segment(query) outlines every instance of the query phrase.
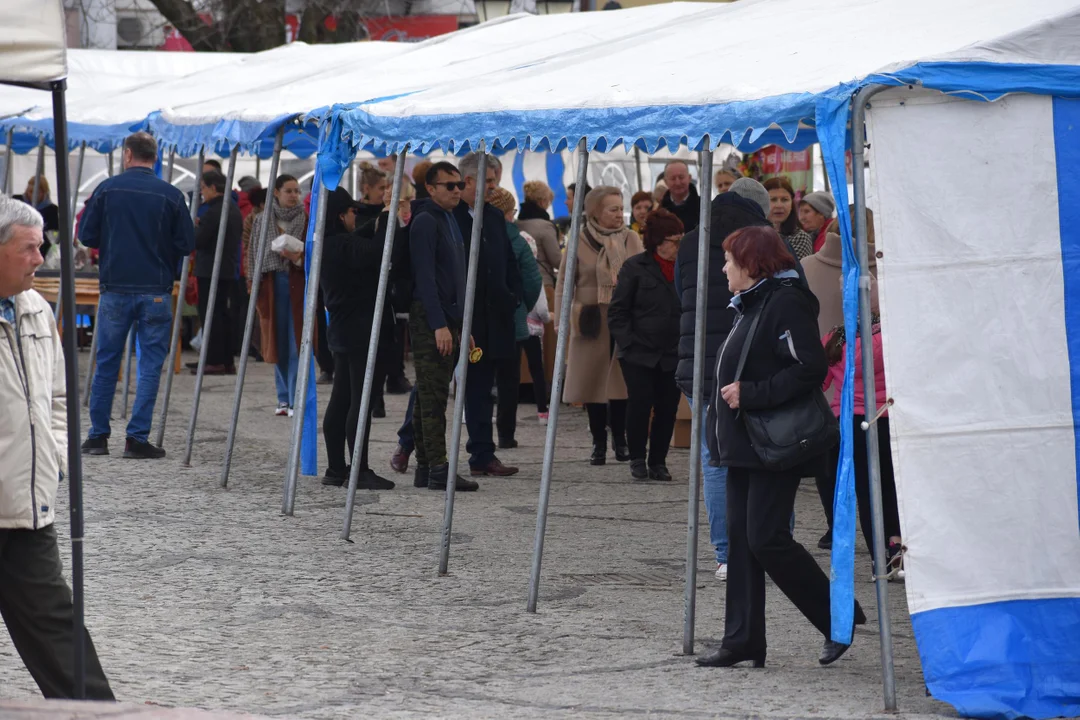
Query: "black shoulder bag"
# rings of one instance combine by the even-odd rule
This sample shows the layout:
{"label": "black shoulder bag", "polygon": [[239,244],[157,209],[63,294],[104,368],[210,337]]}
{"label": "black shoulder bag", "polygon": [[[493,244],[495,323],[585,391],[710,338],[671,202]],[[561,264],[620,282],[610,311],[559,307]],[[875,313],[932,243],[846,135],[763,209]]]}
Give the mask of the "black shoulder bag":
{"label": "black shoulder bag", "polygon": [[[820,387],[791,400],[776,407],[757,410],[739,409],[752,446],[765,468],[772,471],[785,471],[798,466],[820,455],[835,446],[839,439],[839,423]],[[750,326],[741,353],[733,382],[739,381],[762,314],[768,301],[767,297]]]}

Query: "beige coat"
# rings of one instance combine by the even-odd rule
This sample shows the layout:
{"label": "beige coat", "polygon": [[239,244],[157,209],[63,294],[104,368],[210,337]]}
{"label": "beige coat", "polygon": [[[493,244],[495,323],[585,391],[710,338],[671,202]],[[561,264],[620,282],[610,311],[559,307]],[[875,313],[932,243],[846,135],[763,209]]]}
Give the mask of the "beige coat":
{"label": "beige coat", "polygon": [[[803,259],[802,264],[810,290],[819,301],[820,307],[818,318],[819,330],[823,341],[834,328],[843,323],[842,276],[842,249],[840,235],[829,233],[820,251]],[[876,307],[876,281],[873,275],[876,268],[876,260],[872,244],[869,253],[870,262],[872,307]]]}
{"label": "beige coat", "polygon": [[519,229],[531,235],[536,241],[537,249],[536,258],[541,274],[544,287],[551,287],[555,285],[555,268],[559,267],[562,259],[562,253],[558,239],[558,233],[553,223],[543,219],[536,218],[516,221]]}
{"label": "beige coat", "polygon": [[0,466],[0,529],[39,529],[54,522],[55,502],[60,474],[67,471],[67,439],[66,396],[64,353],[51,307],[35,290],[28,290],[14,297],[18,329],[0,317]]}
{"label": "beige coat", "polygon": [[[581,336],[578,321],[583,306],[597,304],[598,292],[596,269],[598,254],[589,244],[579,237],[577,248],[577,260],[565,383],[562,401],[569,403],[605,403],[611,400],[623,400],[627,398],[627,391],[619,364],[612,351],[612,342],[607,324],[608,304],[599,305],[601,314],[601,330],[598,338],[592,339]],[[565,271],[566,259],[565,253],[560,264],[555,293],[554,319],[557,328],[561,320],[559,316]],[[638,235],[630,231],[627,238],[627,258],[643,252],[644,248]]]}

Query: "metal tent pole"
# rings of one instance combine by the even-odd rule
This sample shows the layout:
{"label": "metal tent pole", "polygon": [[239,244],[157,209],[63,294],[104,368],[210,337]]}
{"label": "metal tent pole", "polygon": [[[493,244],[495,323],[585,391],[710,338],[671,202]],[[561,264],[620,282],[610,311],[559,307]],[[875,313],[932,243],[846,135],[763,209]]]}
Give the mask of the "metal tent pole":
{"label": "metal tent pole", "polygon": [[107,160],[107,174],[109,178],[114,176],[114,151],[111,150],[108,155]]}
{"label": "metal tent pole", "polygon": [[[98,327],[97,318],[99,306],[95,310],[94,330],[91,344],[86,387],[84,391],[83,400],[83,406],[88,408],[90,399],[93,378],[96,371],[96,355],[98,340]],[[113,156],[111,151],[107,158],[107,173],[108,177],[113,177]]]}
{"label": "metal tent pole", "polygon": [[[230,206],[232,199],[232,187],[239,147],[234,147],[231,151],[224,192],[222,198],[221,215],[218,227],[213,267],[205,317],[202,330],[203,336],[196,376],[195,388],[188,432],[187,442],[183,462],[184,466],[190,466],[192,452],[206,363],[211,337],[215,305],[218,300],[217,296]],[[229,298],[221,298],[221,302],[227,302]],[[199,184],[194,191],[199,193]]]}
{"label": "metal tent pole", "polygon": [[165,180],[171,184],[174,176],[175,160],[176,150],[174,148],[170,150],[169,155]]}
{"label": "metal tent pole", "polygon": [[579,190],[586,187],[589,156],[585,138],[581,138],[578,148],[578,174],[572,214],[570,233],[567,243],[566,265],[563,275],[563,292],[561,300],[554,369],[549,406],[549,415],[544,452],[540,493],[538,507],[527,606],[527,612],[536,613],[543,551],[554,461],[556,438],[568,349],[569,333],[577,259],[577,250],[582,222],[585,193]]}
{"label": "metal tent pole", "polygon": [[[66,406],[68,443],[67,453],[72,555],[73,623],[73,699],[85,698],[85,653],[83,543],[84,529],[82,483],[80,412],[77,402],[67,402]],[[65,358],[65,378],[68,397],[79,398],[79,381],[75,303],[73,245],[70,238],[71,220],[68,216],[69,208],[66,203],[58,203],[62,284],[60,290],[63,296],[63,343]],[[58,197],[66,198],[69,191],[65,79],[51,83],[56,153],[57,185]]]}
{"label": "metal tent pole", "polygon": [[642,171],[641,153],[639,148],[635,147],[634,150],[636,175],[638,192],[642,191],[644,187],[644,183]]}
{"label": "metal tent pole", "polygon": [[884,85],[863,87],[855,96],[852,107],[853,184],[855,215],[854,224],[856,252],[859,264],[859,319],[862,353],[862,372],[866,426],[873,532],[873,548],[874,564],[877,569],[875,581],[878,612],[885,710],[896,711],[897,706],[892,638],[888,599],[888,586],[885,574],[885,549],[879,447],[876,423],[871,420],[876,414],[873,344],[870,340],[872,333],[869,262],[867,240],[865,178],[864,174],[866,142],[865,131],[865,112],[871,97],[884,90]]}
{"label": "metal tent pole", "polygon": [[32,183],[32,188],[31,197],[27,199],[30,205],[34,206],[38,203],[39,189],[39,178],[43,176],[45,171],[45,155],[46,141],[44,135],[39,140],[38,151],[35,174]]}
{"label": "metal tent pole", "polygon": [[315,325],[315,314],[317,310],[317,296],[320,276],[328,197],[328,188],[320,181],[312,240],[310,265],[308,269],[305,304],[294,404],[295,410],[291,432],[290,451],[285,480],[282,513],[288,515],[293,515],[297,482],[300,468],[304,419],[307,402],[307,395],[313,352],[312,342]]}
{"label": "metal tent pole", "polygon": [[[71,235],[72,239],[74,235],[74,227],[78,198],[79,187],[83,172],[86,147],[86,143],[84,140],[80,145],[75,181],[73,185],[71,200],[70,222],[72,223]],[[58,301],[54,311],[54,319],[58,322],[60,321],[62,303],[60,299],[62,295],[62,287],[58,291]],[[61,199],[58,188],[58,200]]]}
{"label": "metal tent pole", "polygon": [[[695,302],[694,357],[692,388],[693,405],[689,469],[688,527],[686,558],[686,574],[684,592],[684,620],[683,653],[689,656],[694,653],[697,565],[702,464],[701,448],[702,426],[705,421],[708,404],[704,389],[706,325],[710,252],[711,210],[711,185],[703,184],[698,231],[698,259]],[[711,178],[713,155],[710,136],[706,135],[700,155],[700,178]]]}
{"label": "metal tent pole", "polygon": [[3,194],[9,194],[12,182],[14,151],[13,152],[14,133],[13,129],[9,129],[6,138],[7,151],[5,161],[5,169],[2,178],[2,190],[0,190]]}
{"label": "metal tent pole", "polygon": [[255,176],[257,181],[261,182],[261,157],[256,153],[255,162]]}
{"label": "metal tent pole", "polygon": [[366,441],[367,419],[370,408],[379,340],[385,308],[394,243],[395,232],[398,224],[397,208],[400,201],[406,158],[409,148],[407,143],[398,155],[393,181],[389,211],[380,268],[379,280],[364,377],[361,403],[351,464],[342,539],[349,541],[351,530],[359,472],[359,459]]}
{"label": "metal tent pole", "polygon": [[[175,371],[176,354],[180,352],[180,335],[185,292],[189,275],[191,262],[189,257],[185,256],[181,261],[181,271],[176,308],[173,320],[170,347],[167,363],[164,369],[165,385],[161,411],[156,431],[155,445],[162,448],[168,414],[172,387]],[[190,216],[193,222],[197,215],[201,199],[199,184],[200,175],[196,175],[196,181],[190,204]],[[198,168],[202,168],[205,158],[205,148],[200,148],[198,155]]]}
{"label": "metal tent pole", "polygon": [[475,302],[476,280],[479,257],[479,249],[482,239],[484,200],[486,195],[486,180],[487,164],[486,141],[481,140],[478,146],[478,163],[468,264],[466,280],[465,301],[459,345],[459,357],[455,367],[456,383],[451,438],[448,448],[448,472],[440,552],[439,575],[447,575],[451,536],[463,416],[465,409],[465,394]]}
{"label": "metal tent pole", "polygon": [[[220,483],[221,488],[227,487],[231,466],[249,356],[248,350],[250,346],[255,322],[257,302],[267,244],[274,216],[273,211],[274,201],[273,188],[276,183],[284,132],[284,125],[276,135],[274,149],[270,165],[270,174],[263,214],[264,221],[258,231],[258,236],[254,258],[254,267],[248,269],[251,283],[244,335],[237,374],[233,405]],[[250,243],[255,238],[249,238]]]}
{"label": "metal tent pole", "polygon": [[126,339],[124,357],[124,365],[122,375],[123,392],[122,397],[122,406],[121,419],[127,418],[127,414],[130,392],[130,377],[132,366],[132,356],[137,326],[137,322],[130,330]]}

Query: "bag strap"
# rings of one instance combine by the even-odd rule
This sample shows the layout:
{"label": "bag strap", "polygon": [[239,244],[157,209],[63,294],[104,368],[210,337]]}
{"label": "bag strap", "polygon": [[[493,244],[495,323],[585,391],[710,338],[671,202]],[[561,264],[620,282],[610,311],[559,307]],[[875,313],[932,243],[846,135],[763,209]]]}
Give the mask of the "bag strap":
{"label": "bag strap", "polygon": [[759,322],[770,296],[767,296],[763,301],[757,313],[752,321],[742,347],[735,375],[732,382],[734,383],[740,380],[751,345],[754,339]]}

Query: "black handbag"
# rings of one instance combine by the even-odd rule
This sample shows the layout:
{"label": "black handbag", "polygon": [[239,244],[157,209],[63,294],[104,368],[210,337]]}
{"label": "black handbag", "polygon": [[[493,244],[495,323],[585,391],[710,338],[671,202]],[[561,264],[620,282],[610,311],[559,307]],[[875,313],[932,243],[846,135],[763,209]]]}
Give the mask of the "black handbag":
{"label": "black handbag", "polygon": [[[752,446],[765,468],[772,471],[784,471],[789,470],[817,457],[835,446],[839,440],[839,424],[822,390],[817,388],[791,400],[776,407],[757,410],[739,409]],[[768,301],[768,297],[750,325],[741,353],[733,382],[739,382],[761,316]]]}

